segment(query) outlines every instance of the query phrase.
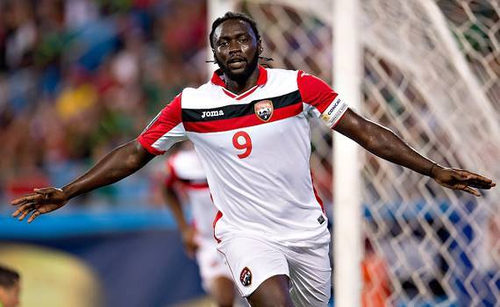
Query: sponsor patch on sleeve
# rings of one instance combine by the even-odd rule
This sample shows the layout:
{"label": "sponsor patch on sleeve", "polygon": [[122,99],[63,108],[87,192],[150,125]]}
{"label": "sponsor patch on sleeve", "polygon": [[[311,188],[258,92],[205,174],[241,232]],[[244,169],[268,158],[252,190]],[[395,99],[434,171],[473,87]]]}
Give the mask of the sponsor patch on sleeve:
{"label": "sponsor patch on sleeve", "polygon": [[327,125],[327,126],[331,128],[335,126],[335,125],[345,112],[347,110],[348,106],[339,96],[336,96],[336,97],[320,116],[320,117]]}

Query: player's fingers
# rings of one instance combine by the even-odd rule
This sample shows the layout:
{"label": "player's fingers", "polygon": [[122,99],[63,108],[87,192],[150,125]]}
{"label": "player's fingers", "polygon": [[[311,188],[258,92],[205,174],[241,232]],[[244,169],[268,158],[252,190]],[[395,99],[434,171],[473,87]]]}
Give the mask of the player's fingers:
{"label": "player's fingers", "polygon": [[20,198],[18,199],[13,200],[9,203],[13,206],[18,206],[26,204],[26,203],[30,201],[24,198]]}
{"label": "player's fingers", "polygon": [[40,215],[42,213],[38,210],[35,210],[32,214],[28,220],[28,223],[30,223]]}
{"label": "player's fingers", "polygon": [[30,212],[32,211],[30,210],[25,210],[25,212],[24,210],[18,218],[19,221],[22,221],[29,213]]}
{"label": "player's fingers", "polygon": [[34,208],[34,204],[32,203],[28,203],[30,204],[25,204],[19,207],[12,215],[13,217],[17,217],[20,214],[27,210],[29,211],[30,209]]}
{"label": "player's fingers", "polygon": [[460,190],[462,190],[469,193],[474,195],[478,197],[482,196],[481,195],[478,191],[468,186],[465,187]]}
{"label": "player's fingers", "polygon": [[488,178],[478,174],[463,170],[456,170],[457,173],[460,174],[461,177],[467,180],[474,180],[481,181],[487,183],[492,183],[492,180]]}
{"label": "player's fingers", "polygon": [[17,209],[14,213],[13,212],[11,216],[13,217],[17,217],[22,211],[22,209],[21,208]]}
{"label": "player's fingers", "polygon": [[479,184],[488,185],[486,186],[494,187],[496,185],[494,181],[493,183],[493,180],[489,179],[488,180],[484,180],[481,178],[477,179],[475,178],[471,180],[473,182]]}
{"label": "player's fingers", "polygon": [[29,194],[17,199],[11,201],[11,205],[16,206],[23,205],[37,200],[41,198],[40,197],[38,194],[32,193],[33,194]]}
{"label": "player's fingers", "polygon": [[483,189],[489,189],[495,186],[495,183],[493,182],[486,182],[479,180],[468,180],[467,182],[469,186],[476,188]]}
{"label": "player's fingers", "polygon": [[476,196],[480,196],[479,192],[468,186],[465,184],[461,183],[453,186],[453,189],[458,190],[462,190],[466,192],[470,193]]}
{"label": "player's fingers", "polygon": [[22,211],[20,216],[17,218],[21,221],[32,212],[37,209],[33,206],[29,206],[31,207],[28,207]]}
{"label": "player's fingers", "polygon": [[15,217],[20,213],[20,209],[18,209],[10,215],[13,217]]}
{"label": "player's fingers", "polygon": [[46,187],[48,188],[35,188],[34,191],[35,193],[40,194],[44,194],[44,195],[52,193],[55,191],[55,188],[51,187]]}

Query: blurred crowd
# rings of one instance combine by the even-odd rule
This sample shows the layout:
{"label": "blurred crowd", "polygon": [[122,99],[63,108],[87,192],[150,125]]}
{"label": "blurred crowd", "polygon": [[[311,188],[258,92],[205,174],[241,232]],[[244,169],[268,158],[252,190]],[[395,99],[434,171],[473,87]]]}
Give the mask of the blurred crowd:
{"label": "blurred crowd", "polygon": [[0,150],[0,200],[4,202],[37,186],[62,185],[114,147],[136,137],[154,115],[184,87],[202,83],[206,78],[206,6],[204,0],[0,0],[0,138],[2,142]]}

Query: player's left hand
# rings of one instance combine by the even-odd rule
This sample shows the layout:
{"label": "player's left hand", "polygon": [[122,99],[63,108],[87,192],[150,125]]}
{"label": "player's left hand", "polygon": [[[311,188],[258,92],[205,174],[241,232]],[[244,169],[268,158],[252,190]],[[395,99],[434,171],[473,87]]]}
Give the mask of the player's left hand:
{"label": "player's left hand", "polygon": [[431,176],[436,182],[445,187],[455,190],[462,190],[478,197],[481,195],[477,189],[489,189],[496,186],[496,183],[490,179],[480,175],[470,172],[466,170],[446,168],[439,167],[435,167],[432,172]]}

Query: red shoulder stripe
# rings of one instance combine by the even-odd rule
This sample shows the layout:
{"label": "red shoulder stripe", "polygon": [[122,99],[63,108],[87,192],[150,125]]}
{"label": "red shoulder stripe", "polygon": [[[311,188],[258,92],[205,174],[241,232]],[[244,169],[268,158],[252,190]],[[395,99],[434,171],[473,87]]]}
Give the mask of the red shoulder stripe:
{"label": "red shoulder stripe", "polygon": [[182,119],[181,100],[181,94],[179,94],[158,114],[138,137],[137,140],[146,150],[155,155],[163,154],[164,152],[157,149],[153,147],[153,144],[172,129],[181,123]]}
{"label": "red shoulder stripe", "polygon": [[310,75],[302,71],[299,71],[297,77],[297,83],[299,90],[301,96],[304,102],[313,106],[317,108],[320,113],[323,113],[325,110],[335,98],[338,94],[327,84],[322,80],[312,75]]}

